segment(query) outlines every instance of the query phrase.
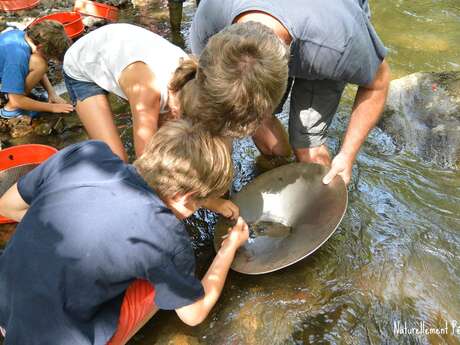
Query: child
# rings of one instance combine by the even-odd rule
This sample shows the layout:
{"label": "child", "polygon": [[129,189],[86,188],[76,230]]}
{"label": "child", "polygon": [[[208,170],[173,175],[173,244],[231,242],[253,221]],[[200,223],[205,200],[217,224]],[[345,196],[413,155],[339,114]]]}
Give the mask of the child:
{"label": "child", "polygon": [[[178,117],[175,94],[168,87],[175,74],[175,70],[181,65],[182,69],[190,70],[190,74],[195,73],[194,62],[190,60],[185,52],[158,35],[135,25],[122,23],[108,25],[94,30],[75,42],[65,54],[63,66],[65,81],[69,94],[78,114],[90,137],[106,142],[115,154],[127,161],[126,153],[113,120],[113,115],[106,94],[111,92],[129,101],[133,119],[133,135],[135,152],[137,157],[141,155],[145,147],[159,126],[160,117],[165,118]],[[182,83],[192,76],[187,72]]]}
{"label": "child", "polygon": [[[11,30],[0,34],[0,81],[1,85],[0,92],[6,94],[7,102],[0,110],[0,117],[11,118],[21,115],[34,115],[39,112],[70,113],[74,108],[57,95],[46,75],[48,68],[47,60],[62,60],[65,51],[69,45],[69,41],[62,25],[55,21],[43,21],[28,28],[25,32],[20,30]],[[32,89],[40,82],[48,93],[49,103],[35,100],[29,97]]]}
{"label": "child", "polygon": [[[0,198],[0,214],[20,221],[15,233],[0,258],[0,326],[6,331],[5,344],[38,344],[59,345],[106,344],[115,333],[118,321],[132,316],[119,314],[125,290],[137,279],[145,279],[154,285],[154,301],[147,305],[138,305],[133,309],[149,309],[126,330],[118,330],[111,344],[122,344],[158,309],[175,309],[179,317],[189,325],[195,325],[204,320],[219,297],[236,250],[248,239],[248,227],[240,217],[228,236],[201,282],[194,276],[195,262],[189,236],[180,220],[191,215],[209,197],[219,197],[227,191],[232,177],[231,157],[223,139],[212,137],[205,131],[194,128],[183,120],[166,123],[155,135],[142,156],[130,166],[115,156],[105,143],[98,141],[88,141],[67,147],[23,177]],[[133,293],[127,292],[125,299],[131,298]],[[119,331],[127,335],[119,338]]]}

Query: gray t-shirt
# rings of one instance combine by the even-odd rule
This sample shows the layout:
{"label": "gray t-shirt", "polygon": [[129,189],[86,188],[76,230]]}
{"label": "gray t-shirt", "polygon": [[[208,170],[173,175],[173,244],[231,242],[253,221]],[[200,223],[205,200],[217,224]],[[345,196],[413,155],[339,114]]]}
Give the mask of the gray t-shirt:
{"label": "gray t-shirt", "polygon": [[377,70],[387,52],[382,42],[376,33],[369,19],[370,15],[367,0],[228,0],[224,1],[216,0],[202,0],[193,20],[191,31],[191,42],[193,54],[200,54],[210,37],[230,25],[238,15],[251,10],[261,11],[269,14],[278,19],[287,29],[293,39],[291,45],[291,57],[289,65],[290,76],[311,80],[321,80],[326,79],[346,82],[361,85],[368,85],[374,78]]}

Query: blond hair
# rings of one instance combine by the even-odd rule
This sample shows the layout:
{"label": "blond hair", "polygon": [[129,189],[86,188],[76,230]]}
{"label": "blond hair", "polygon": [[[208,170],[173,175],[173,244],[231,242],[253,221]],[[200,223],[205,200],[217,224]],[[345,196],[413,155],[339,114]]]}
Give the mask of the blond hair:
{"label": "blond hair", "polygon": [[190,192],[194,193],[192,199],[199,200],[211,197],[220,197],[228,190],[233,176],[233,170],[230,152],[224,140],[219,137],[212,137],[207,131],[193,127],[191,123],[186,120],[167,121],[155,134],[142,155],[133,163],[137,170],[149,185],[162,197],[172,197],[178,194],[183,195]]}
{"label": "blond hair", "polygon": [[70,45],[70,40],[67,35],[62,24],[53,20],[46,20],[29,26],[26,31],[27,36],[30,38],[35,45],[41,45],[41,50],[47,59],[55,59],[59,61],[63,61],[64,54]]}
{"label": "blond hair", "polygon": [[183,63],[178,69],[170,84],[171,89],[176,92],[180,90],[179,99],[184,117],[188,118],[210,131],[213,135],[228,136],[237,138],[251,135],[261,123],[265,117],[271,115],[281,100],[286,88],[288,76],[288,48],[275,34],[272,30],[262,24],[254,22],[248,22],[232,25],[210,38],[197,63],[193,59]]}

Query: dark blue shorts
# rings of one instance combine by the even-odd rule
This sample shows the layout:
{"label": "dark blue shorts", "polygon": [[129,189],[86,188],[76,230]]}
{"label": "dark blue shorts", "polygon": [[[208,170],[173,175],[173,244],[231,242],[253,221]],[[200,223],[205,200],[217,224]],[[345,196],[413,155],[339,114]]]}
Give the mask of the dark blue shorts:
{"label": "dark blue shorts", "polygon": [[92,82],[87,82],[81,81],[74,79],[63,72],[64,77],[64,81],[69,94],[70,99],[74,107],[78,101],[82,101],[89,97],[102,94],[105,95],[109,93],[96,84]]}

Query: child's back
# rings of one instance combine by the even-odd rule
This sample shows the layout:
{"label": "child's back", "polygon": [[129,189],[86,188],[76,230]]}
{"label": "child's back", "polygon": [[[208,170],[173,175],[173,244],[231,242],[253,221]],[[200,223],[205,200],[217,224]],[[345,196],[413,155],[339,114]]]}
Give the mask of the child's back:
{"label": "child's back", "polygon": [[11,30],[4,33],[0,34],[0,82],[2,85],[0,91],[6,93],[24,93],[24,82],[29,70],[29,60],[31,53],[31,49],[24,39],[24,32],[20,30]]}
{"label": "child's back", "polygon": [[33,344],[37,334],[41,335],[40,344],[106,344],[116,328],[123,294],[129,284],[137,278],[144,278],[155,284],[155,304],[161,309],[175,309],[192,303],[204,294],[200,280],[194,277],[194,257],[189,238],[183,225],[139,175],[133,166],[122,163],[103,142],[90,141],[74,145],[60,152],[20,180],[18,187],[20,195],[30,206],[0,260],[0,324],[7,329],[6,344]]}

